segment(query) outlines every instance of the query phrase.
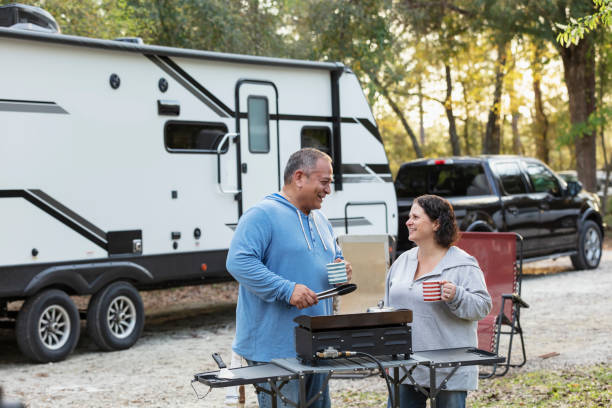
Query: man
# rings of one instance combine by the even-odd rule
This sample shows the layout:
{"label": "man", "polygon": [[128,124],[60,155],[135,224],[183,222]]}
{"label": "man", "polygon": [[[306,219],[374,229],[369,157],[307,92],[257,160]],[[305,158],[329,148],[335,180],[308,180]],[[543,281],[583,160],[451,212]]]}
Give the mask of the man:
{"label": "man", "polygon": [[[330,223],[319,210],[323,200],[330,193],[333,174],[331,159],[327,154],[313,148],[305,148],[291,154],[284,172],[284,185],[281,192],[269,195],[261,202],[247,211],[241,218],[230,246],[226,266],[231,275],[240,283],[236,317],[236,335],[232,349],[252,364],[269,361],[275,358],[296,357],[293,318],[301,314],[316,315],[332,315],[332,299],[318,301],[315,293],[330,288],[327,277],[326,263],[343,261],[342,253],[337,243]],[[324,376],[319,374],[307,377],[307,401],[322,388]],[[293,401],[298,401],[299,383],[295,379],[283,387],[283,394]],[[312,406],[322,408],[331,407],[327,386],[320,399]],[[272,402],[269,395],[259,392],[258,397],[260,407],[270,407]],[[347,262],[347,275],[350,279],[352,271]],[[289,407],[278,399],[278,407]]]}

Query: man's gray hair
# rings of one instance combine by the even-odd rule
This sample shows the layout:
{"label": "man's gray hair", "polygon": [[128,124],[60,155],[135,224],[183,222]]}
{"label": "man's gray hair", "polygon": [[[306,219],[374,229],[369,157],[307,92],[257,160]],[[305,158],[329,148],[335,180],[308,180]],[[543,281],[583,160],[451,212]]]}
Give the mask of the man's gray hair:
{"label": "man's gray hair", "polygon": [[291,154],[284,171],[284,184],[290,184],[293,175],[298,169],[308,173],[314,169],[318,160],[322,158],[327,159],[331,164],[332,160],[331,157],[327,154],[315,148],[303,148]]}

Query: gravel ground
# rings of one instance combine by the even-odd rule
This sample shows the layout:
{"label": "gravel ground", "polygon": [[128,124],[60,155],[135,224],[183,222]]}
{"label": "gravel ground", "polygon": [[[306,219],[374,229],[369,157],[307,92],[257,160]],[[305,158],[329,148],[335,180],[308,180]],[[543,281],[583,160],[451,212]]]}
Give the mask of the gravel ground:
{"label": "gravel ground", "polygon": [[[133,348],[120,352],[104,353],[97,351],[94,344],[84,335],[75,351],[66,361],[40,365],[30,364],[20,355],[11,330],[0,330],[0,382],[7,401],[21,401],[32,407],[221,407],[225,392],[221,389],[214,390],[203,400],[197,400],[189,383],[193,374],[215,368],[210,354],[216,350],[229,361],[231,340],[234,332],[235,284],[225,284],[206,289],[190,288],[174,292],[169,301],[161,301],[157,293],[145,293],[143,297],[149,311],[143,337]],[[612,342],[608,341],[612,328],[612,299],[609,294],[612,289],[612,250],[604,251],[601,267],[592,271],[568,271],[572,267],[566,258],[529,265],[529,272],[554,269],[557,274],[527,277],[523,281],[523,298],[532,306],[521,313],[529,362],[520,371],[554,369],[612,361]],[[384,382],[377,377],[363,380],[336,380],[331,383],[332,396],[345,389],[385,391]],[[247,387],[247,407],[256,406],[252,387]],[[548,358],[538,357],[553,352],[560,355]],[[349,406],[336,398],[334,406]],[[205,393],[207,388],[199,385],[198,392]],[[155,310],[167,310],[161,314]]]}

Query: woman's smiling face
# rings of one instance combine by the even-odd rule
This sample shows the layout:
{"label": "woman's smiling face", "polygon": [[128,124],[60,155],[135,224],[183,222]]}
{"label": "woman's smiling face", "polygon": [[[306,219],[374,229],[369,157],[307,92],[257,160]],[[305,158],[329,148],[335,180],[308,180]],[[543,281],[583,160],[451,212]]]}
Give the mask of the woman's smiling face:
{"label": "woman's smiling face", "polygon": [[409,217],[406,223],[407,229],[408,227],[409,240],[414,242],[420,246],[419,242],[425,242],[429,240],[435,241],[434,237],[435,233],[439,226],[437,221],[432,221],[420,205],[416,201],[412,206],[410,212]]}

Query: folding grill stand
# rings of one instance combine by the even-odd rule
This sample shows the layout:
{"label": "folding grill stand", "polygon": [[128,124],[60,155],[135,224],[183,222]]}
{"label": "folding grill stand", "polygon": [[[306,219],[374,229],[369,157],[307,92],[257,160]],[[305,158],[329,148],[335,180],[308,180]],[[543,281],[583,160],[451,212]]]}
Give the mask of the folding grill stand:
{"label": "folding grill stand", "polygon": [[[317,365],[304,365],[294,358],[289,359],[276,359],[266,364],[230,369],[234,376],[232,379],[218,377],[219,371],[213,371],[196,374],[194,380],[214,388],[251,384],[260,392],[264,392],[271,395],[273,408],[277,407],[277,397],[287,404],[300,408],[307,408],[320,396],[328,385],[329,380],[334,373],[356,373],[378,369],[377,365],[373,361],[363,358],[347,358],[324,360],[319,361]],[[435,350],[413,353],[410,359],[395,360],[389,356],[378,357],[383,367],[393,371],[392,381],[395,395],[399,395],[399,385],[407,379],[430,399],[431,408],[437,408],[437,394],[445,388],[448,381],[461,366],[498,364],[504,362],[506,358],[481,350],[465,347],[463,348]],[[315,397],[308,401],[306,399],[305,378],[306,374],[325,374],[326,378],[321,388]],[[430,387],[429,392],[423,387],[415,383],[412,374],[417,366],[424,366],[429,368],[430,376]],[[300,390],[298,401],[291,401],[283,394],[282,389],[287,382],[294,379],[299,379]],[[449,367],[453,368],[437,387],[436,369]],[[270,385],[269,390],[260,386],[262,382]],[[399,400],[394,398],[395,407],[399,408]]]}

